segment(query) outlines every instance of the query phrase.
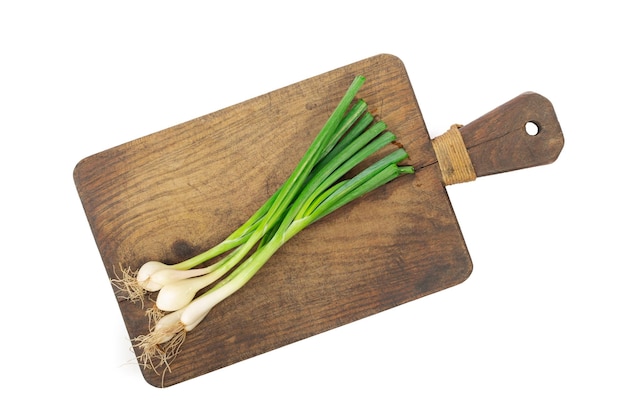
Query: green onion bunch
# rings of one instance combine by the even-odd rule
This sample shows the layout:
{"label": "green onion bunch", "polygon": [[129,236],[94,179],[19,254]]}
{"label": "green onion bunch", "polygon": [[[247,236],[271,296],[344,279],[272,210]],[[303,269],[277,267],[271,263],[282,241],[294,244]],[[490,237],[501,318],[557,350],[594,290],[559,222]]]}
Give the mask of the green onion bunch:
{"label": "green onion bunch", "polygon": [[[354,200],[402,175],[415,172],[412,167],[397,165],[408,157],[404,148],[396,148],[352,177],[346,178],[347,174],[360,163],[396,139],[383,121],[376,121],[368,111],[365,101],[356,99],[357,92],[366,80],[363,76],[357,76],[288,179],[246,222],[220,243],[205,252],[177,264],[169,265],[156,261],[148,261],[135,273],[126,272],[123,279],[125,288],[134,295],[128,298],[136,298],[140,292],[157,292],[155,308],[150,310],[158,313],[148,334],[137,337],[134,342],[141,351],[140,362],[154,369],[167,363],[178,351],[186,333],[192,331],[207,315],[213,307],[245,285],[282,245],[308,226]],[[198,267],[219,256],[225,255],[208,266]]]}

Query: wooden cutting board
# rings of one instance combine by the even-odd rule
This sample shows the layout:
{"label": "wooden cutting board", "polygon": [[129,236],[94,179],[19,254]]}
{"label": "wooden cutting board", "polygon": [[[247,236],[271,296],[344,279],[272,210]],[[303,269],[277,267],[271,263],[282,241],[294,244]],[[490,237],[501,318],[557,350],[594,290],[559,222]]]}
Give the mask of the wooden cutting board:
{"label": "wooden cutting board", "polygon": [[[244,288],[218,305],[196,329],[188,334],[180,353],[164,376],[142,368],[146,381],[155,386],[169,386],[461,283],[471,274],[472,263],[446,191],[436,157],[403,63],[392,55],[379,55],[329,72],[98,153],[79,162],[74,171],[75,183],[108,276],[112,278],[121,265],[136,269],[148,259],[176,263],[213,246],[246,220],[286,179],[356,75],[362,74],[368,79],[358,95],[368,103],[371,112],[385,121],[409,154],[416,175],[405,176],[339,210],[300,233],[285,245]],[[526,93],[460,129],[478,176],[549,163],[556,159],[563,145],[563,137],[551,104],[538,94]],[[119,307],[131,339],[147,332],[148,322],[141,305],[119,300]],[[539,133],[533,136],[525,131],[527,121],[539,125]]]}

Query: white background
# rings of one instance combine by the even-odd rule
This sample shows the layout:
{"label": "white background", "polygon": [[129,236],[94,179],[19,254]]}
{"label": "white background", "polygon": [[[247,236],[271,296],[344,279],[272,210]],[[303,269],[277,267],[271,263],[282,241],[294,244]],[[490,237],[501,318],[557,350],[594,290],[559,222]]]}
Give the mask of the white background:
{"label": "white background", "polygon": [[[623,189],[625,67],[623,14],[617,2],[379,1],[336,1],[292,2],[125,2],[7,1],[0,6],[0,40],[1,234],[3,243],[1,377],[4,385],[1,415],[68,412],[162,415],[200,410],[206,415],[257,413],[276,415],[477,415],[486,416],[569,415],[620,416],[626,415],[625,299]],[[439,135],[453,123],[468,122],[525,91],[533,90],[552,100],[565,135],[566,145],[557,163],[449,187],[449,193],[474,262],[473,275],[462,285],[163,390],[147,385],[134,363],[127,335],[73,182],[74,165],[86,156],[381,52],[395,54],[404,61],[431,135]]]}

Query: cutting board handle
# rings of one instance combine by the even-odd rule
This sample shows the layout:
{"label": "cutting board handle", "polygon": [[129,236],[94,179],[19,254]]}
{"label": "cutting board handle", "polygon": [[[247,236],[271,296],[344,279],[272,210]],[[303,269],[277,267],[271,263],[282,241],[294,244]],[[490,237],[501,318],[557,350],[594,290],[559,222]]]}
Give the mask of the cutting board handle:
{"label": "cutting board handle", "polygon": [[484,176],[552,163],[557,159],[564,145],[564,137],[553,107],[549,100],[538,94],[531,92],[526,92],[459,129],[473,165],[476,176]]}

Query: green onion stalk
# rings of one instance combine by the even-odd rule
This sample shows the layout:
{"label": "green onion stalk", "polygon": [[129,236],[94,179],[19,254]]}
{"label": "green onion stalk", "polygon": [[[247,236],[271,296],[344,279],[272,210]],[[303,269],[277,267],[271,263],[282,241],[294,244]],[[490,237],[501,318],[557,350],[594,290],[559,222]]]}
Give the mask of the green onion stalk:
{"label": "green onion stalk", "polygon": [[[148,334],[137,337],[133,342],[141,351],[139,358],[143,365],[154,369],[167,364],[178,352],[187,332],[192,331],[209,313],[213,307],[242,288],[284,244],[305,228],[356,199],[400,176],[414,173],[413,167],[398,165],[409,156],[403,148],[396,148],[352,177],[346,178],[347,174],[359,164],[395,140],[395,135],[388,131],[385,122],[374,120],[363,100],[357,100],[356,95],[365,81],[364,76],[357,76],[287,180],[247,221],[220,243],[206,251],[182,262],[170,265],[155,261],[146,262],[135,274],[126,269],[121,282],[132,300],[141,299],[144,292],[158,292],[154,308],[150,310],[155,322]],[[223,254],[222,258],[206,267],[198,267]]]}

